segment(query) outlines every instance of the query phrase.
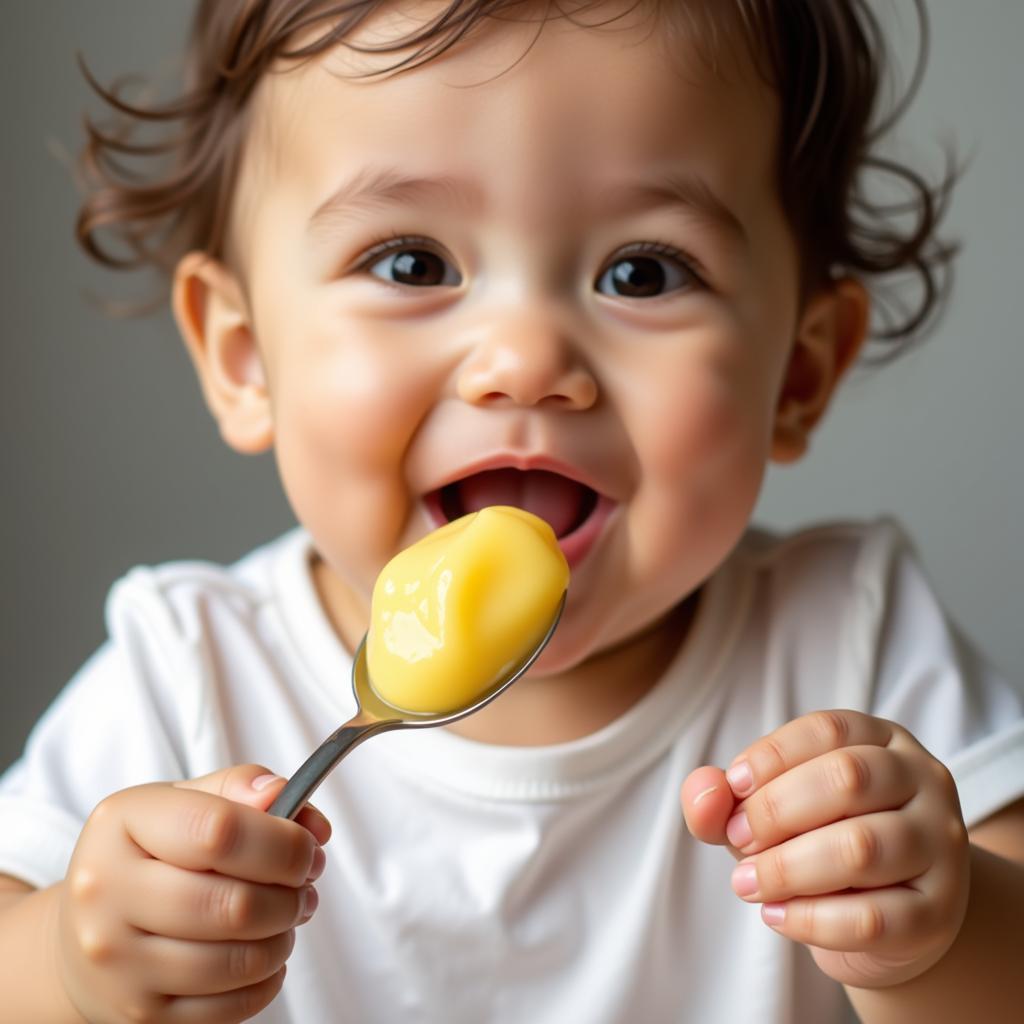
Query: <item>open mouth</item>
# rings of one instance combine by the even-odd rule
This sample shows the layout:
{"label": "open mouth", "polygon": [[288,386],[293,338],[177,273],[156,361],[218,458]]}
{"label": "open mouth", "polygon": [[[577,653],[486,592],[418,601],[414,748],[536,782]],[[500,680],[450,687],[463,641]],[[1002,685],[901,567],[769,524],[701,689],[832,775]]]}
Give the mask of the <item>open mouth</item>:
{"label": "open mouth", "polygon": [[448,522],[491,505],[514,506],[530,512],[549,523],[559,540],[566,538],[580,530],[592,516],[599,504],[599,493],[586,485],[554,472],[536,469],[521,470],[508,467],[479,472],[449,484],[426,496],[427,505],[435,519]]}

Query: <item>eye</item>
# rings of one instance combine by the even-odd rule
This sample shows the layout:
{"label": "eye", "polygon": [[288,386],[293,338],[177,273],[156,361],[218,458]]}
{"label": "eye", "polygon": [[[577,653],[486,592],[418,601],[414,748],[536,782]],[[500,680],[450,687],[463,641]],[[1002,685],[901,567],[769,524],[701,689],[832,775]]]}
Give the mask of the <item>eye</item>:
{"label": "eye", "polygon": [[365,271],[389,283],[414,287],[458,286],[462,280],[457,270],[436,252],[426,246],[430,244],[427,239],[407,237],[389,240],[373,247],[366,255],[357,269]]}
{"label": "eye", "polygon": [[636,298],[649,298],[701,284],[700,278],[692,268],[688,257],[673,247],[659,243],[644,243],[631,251],[619,254],[600,276],[596,286],[599,292],[617,297]]}

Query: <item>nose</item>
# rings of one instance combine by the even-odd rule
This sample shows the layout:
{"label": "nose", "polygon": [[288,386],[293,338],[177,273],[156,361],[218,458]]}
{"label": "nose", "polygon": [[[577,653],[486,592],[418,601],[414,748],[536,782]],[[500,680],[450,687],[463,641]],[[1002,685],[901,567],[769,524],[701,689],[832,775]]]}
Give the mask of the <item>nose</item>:
{"label": "nose", "polygon": [[571,410],[584,410],[593,406],[598,396],[597,381],[567,331],[550,312],[518,309],[495,314],[486,325],[478,325],[478,335],[470,353],[459,369],[456,391],[463,400],[472,404],[512,404],[526,407],[543,405]]}

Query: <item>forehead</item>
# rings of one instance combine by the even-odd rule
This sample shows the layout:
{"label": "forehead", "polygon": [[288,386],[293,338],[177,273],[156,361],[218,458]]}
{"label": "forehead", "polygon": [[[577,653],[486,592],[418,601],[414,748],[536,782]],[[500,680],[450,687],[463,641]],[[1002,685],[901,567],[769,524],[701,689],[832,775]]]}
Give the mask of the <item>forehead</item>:
{"label": "forehead", "polygon": [[677,169],[681,159],[695,180],[711,180],[737,204],[749,203],[772,177],[777,114],[774,95],[757,74],[741,46],[699,36],[692,18],[662,16],[651,4],[598,4],[581,18],[530,16],[485,21],[452,47],[414,70],[389,71],[415,51],[372,52],[420,29],[436,5],[385,5],[339,46],[302,65],[280,65],[262,79],[254,99],[254,127],[246,160],[263,168],[261,184],[283,186],[318,204],[347,178],[384,169],[474,183],[465,200],[487,203],[489,187],[500,188],[519,215],[543,224],[570,205],[609,196],[608,185],[635,176],[639,166],[651,174]]}

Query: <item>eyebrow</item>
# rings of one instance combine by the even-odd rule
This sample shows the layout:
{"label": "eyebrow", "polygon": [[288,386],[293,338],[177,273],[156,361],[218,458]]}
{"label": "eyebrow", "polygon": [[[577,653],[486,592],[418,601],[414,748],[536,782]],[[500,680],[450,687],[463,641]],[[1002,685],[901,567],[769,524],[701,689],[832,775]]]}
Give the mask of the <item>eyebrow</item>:
{"label": "eyebrow", "polygon": [[[326,232],[332,227],[389,203],[410,205],[429,201],[465,210],[468,214],[479,214],[485,205],[484,191],[475,183],[448,176],[411,176],[390,168],[367,167],[360,170],[322,202],[310,217],[306,230],[313,236]],[[746,242],[747,234],[740,220],[716,194],[704,179],[688,171],[675,171],[644,182],[609,186],[599,194],[599,208],[611,212],[645,210],[668,206],[683,207],[722,229],[739,242]]]}
{"label": "eyebrow", "polygon": [[484,204],[483,191],[473,183],[447,176],[411,176],[389,168],[369,168],[361,170],[332,193],[312,214],[307,225],[310,234],[316,235],[333,226],[390,203],[410,205],[430,201],[451,207],[464,209],[469,213],[479,213]]}
{"label": "eyebrow", "polygon": [[652,209],[667,206],[682,206],[722,229],[739,242],[747,242],[747,232],[738,217],[719,197],[705,180],[697,175],[686,171],[675,171],[646,182],[611,186],[601,194],[602,208],[617,211],[621,209],[634,210]]}

